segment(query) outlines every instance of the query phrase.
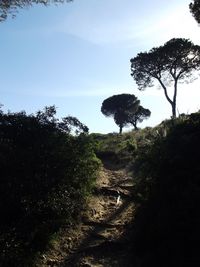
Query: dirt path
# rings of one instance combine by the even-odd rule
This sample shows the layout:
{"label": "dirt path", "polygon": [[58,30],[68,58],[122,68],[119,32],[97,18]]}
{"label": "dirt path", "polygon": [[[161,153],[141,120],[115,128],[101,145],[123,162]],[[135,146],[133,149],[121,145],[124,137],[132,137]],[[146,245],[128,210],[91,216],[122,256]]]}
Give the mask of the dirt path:
{"label": "dirt path", "polygon": [[101,172],[94,192],[88,204],[88,208],[83,215],[82,222],[79,226],[63,229],[59,234],[58,241],[54,242],[51,249],[46,254],[42,256],[41,263],[37,266],[44,267],[50,266],[63,267],[113,267],[111,266],[125,267],[134,266],[130,239],[135,206],[134,205],[131,193],[133,187],[132,178],[127,176],[123,170],[111,170],[103,168]]}

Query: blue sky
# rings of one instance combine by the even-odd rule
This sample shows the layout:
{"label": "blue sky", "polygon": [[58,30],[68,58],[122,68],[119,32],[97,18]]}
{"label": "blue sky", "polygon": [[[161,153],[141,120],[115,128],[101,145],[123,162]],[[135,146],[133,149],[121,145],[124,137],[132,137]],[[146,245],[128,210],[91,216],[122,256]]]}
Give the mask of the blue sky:
{"label": "blue sky", "polygon": [[[152,115],[150,119],[142,123],[139,127],[154,126],[172,114],[170,106],[164,97],[163,91],[155,87],[142,92],[138,91],[137,87],[130,75],[130,59],[140,52],[147,51],[153,47],[162,45],[171,38],[178,37],[190,38],[196,44],[200,44],[200,29],[189,12],[188,5],[190,1],[186,0],[142,0],[138,1],[128,0],[74,0],[73,3],[56,6],[52,5],[47,8],[38,5],[28,9],[20,10],[15,19],[10,19],[0,24],[0,101],[4,106],[4,110],[19,111],[24,110],[28,113],[33,113],[45,106],[56,105],[59,117],[70,115],[75,116],[89,127],[90,132],[98,132],[105,133],[119,131],[112,118],[105,118],[100,111],[103,100],[115,94],[126,93],[135,94],[141,100],[141,104],[152,111]],[[178,98],[178,108],[179,112],[189,113],[200,109],[199,98],[200,100],[199,79],[191,84],[179,85]]]}

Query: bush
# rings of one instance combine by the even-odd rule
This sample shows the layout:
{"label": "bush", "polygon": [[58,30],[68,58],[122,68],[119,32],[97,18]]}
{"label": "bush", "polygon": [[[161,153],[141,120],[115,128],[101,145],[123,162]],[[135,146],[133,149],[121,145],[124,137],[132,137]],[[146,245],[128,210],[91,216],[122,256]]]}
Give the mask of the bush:
{"label": "bush", "polygon": [[[6,248],[0,256],[1,266],[14,266],[19,255],[24,256],[24,252],[27,250],[29,254],[33,250],[43,249],[47,243],[49,234],[57,228],[61,222],[69,223],[78,218],[83,205],[86,198],[90,193],[96,177],[99,166],[99,162],[94,153],[93,144],[87,132],[87,127],[80,123],[76,118],[68,117],[59,122],[55,117],[56,112],[54,107],[49,107],[43,112],[39,112],[35,115],[27,115],[23,112],[19,113],[0,113],[0,209],[1,213],[0,230],[0,243]],[[78,135],[71,135],[70,132],[74,126]],[[23,266],[22,262],[15,266]],[[13,237],[10,238],[11,231]]]}
{"label": "bush", "polygon": [[199,165],[200,151],[200,113],[196,113],[170,121],[166,121],[154,130],[155,134],[154,138],[140,150],[137,151],[137,155],[135,163],[135,173],[137,177],[136,193],[140,195],[140,207],[138,210],[134,226],[135,232],[135,248],[142,261],[142,266],[195,266],[192,264],[198,264],[200,260],[196,245],[200,240],[200,233],[199,228],[200,218],[198,210],[198,204],[200,201],[200,181],[199,177],[200,169]]}

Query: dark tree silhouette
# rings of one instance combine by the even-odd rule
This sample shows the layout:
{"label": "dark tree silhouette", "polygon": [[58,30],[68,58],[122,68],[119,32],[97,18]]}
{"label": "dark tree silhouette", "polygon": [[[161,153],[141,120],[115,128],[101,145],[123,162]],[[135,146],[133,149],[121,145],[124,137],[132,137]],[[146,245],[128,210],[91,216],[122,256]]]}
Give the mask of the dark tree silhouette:
{"label": "dark tree silhouette", "polygon": [[[139,88],[139,90],[143,90],[147,87],[153,86],[153,82],[156,80],[164,91],[165,96],[167,100],[170,104],[172,108],[172,116],[176,118],[176,106],[177,92],[178,82],[191,82],[193,75],[194,71],[200,69],[200,46],[193,44],[190,40],[186,39],[178,38],[174,38],[169,41],[162,46],[155,48],[153,48],[148,52],[139,53],[136,57],[131,59],[131,74],[135,80]],[[168,90],[170,87],[170,85],[173,85],[173,96],[170,98]]]}
{"label": "dark tree silhouette", "polygon": [[199,25],[200,23],[200,0],[195,0],[189,4],[190,11],[197,22]]}
{"label": "dark tree silhouette", "polygon": [[33,5],[34,4],[42,4],[45,6],[49,5],[49,4],[53,3],[57,4],[58,3],[70,2],[74,0],[0,0],[0,21],[5,21],[3,20],[7,19],[8,15],[10,15],[15,18],[16,14],[20,8],[27,8]]}
{"label": "dark tree silhouette", "polygon": [[[54,128],[63,133],[65,133],[69,134],[74,133],[77,135],[82,133],[86,134],[89,132],[89,128],[78,120],[76,117],[70,116],[65,117],[60,121],[56,118],[55,117],[56,113],[56,109],[55,105],[51,106],[48,106],[44,108],[44,111],[41,111],[41,110],[36,113],[36,117],[38,121],[41,125],[49,125]],[[0,107],[1,109],[1,104]]]}
{"label": "dark tree silhouette", "polygon": [[138,122],[141,123],[144,119],[148,119],[150,117],[151,113],[152,112],[148,109],[143,108],[141,105],[140,105],[135,113],[130,114],[129,119],[128,117],[128,122],[134,126],[135,130],[139,129],[137,127]]}
{"label": "dark tree silhouette", "polygon": [[62,117],[62,122],[58,123],[58,126],[59,130],[64,131],[62,132],[70,133],[74,132],[77,135],[81,133],[85,133],[85,134],[89,132],[89,128],[85,125],[80,122],[76,117],[68,116],[63,118]]}
{"label": "dark tree silhouette", "polygon": [[128,120],[130,116],[130,114],[134,114],[137,110],[139,106],[140,102],[135,95],[129,94],[121,94],[119,95],[114,95],[104,100],[102,104],[101,111],[104,115],[109,117],[113,117],[115,122],[119,127],[119,132],[121,135],[123,127],[125,127],[130,122]]}

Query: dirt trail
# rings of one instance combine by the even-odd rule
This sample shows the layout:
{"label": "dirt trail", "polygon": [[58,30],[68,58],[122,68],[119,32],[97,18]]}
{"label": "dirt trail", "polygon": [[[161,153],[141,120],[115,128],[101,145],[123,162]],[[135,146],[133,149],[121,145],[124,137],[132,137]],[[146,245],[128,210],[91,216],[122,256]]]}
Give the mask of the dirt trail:
{"label": "dirt trail", "polygon": [[93,194],[89,201],[87,211],[84,213],[81,224],[75,227],[67,228],[62,230],[59,235],[58,241],[52,244],[52,248],[44,255],[42,255],[42,260],[38,266],[43,267],[51,266],[62,267],[115,267],[115,266],[124,267],[135,266],[132,254],[131,244],[130,240],[132,226],[131,228],[135,207],[131,193],[133,186],[132,178],[127,176],[124,170],[111,170],[107,168],[102,168],[102,170],[97,181],[97,184]]}

